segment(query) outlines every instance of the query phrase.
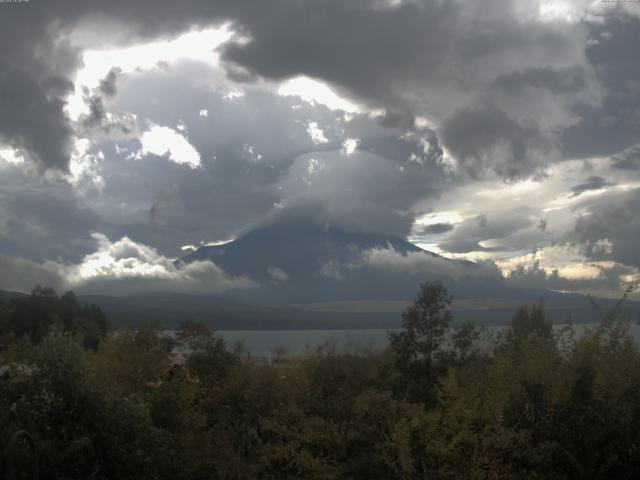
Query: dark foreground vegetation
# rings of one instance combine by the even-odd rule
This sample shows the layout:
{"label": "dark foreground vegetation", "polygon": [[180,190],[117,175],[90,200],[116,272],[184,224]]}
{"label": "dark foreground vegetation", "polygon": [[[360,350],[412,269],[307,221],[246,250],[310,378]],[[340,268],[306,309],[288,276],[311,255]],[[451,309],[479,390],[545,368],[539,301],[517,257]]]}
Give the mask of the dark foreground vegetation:
{"label": "dark foreground vegetation", "polygon": [[[614,311],[605,315],[600,325],[579,336],[571,327],[553,332],[541,306],[518,309],[509,328],[492,340],[470,325],[453,327],[448,309],[450,299],[440,283],[423,284],[415,302],[403,315],[403,331],[391,336],[387,352],[338,354],[331,345],[321,346],[304,358],[288,359],[269,365],[234,352],[204,325],[185,321],[175,340],[162,338],[151,326],[109,333],[104,315],[96,308],[79,306],[72,293],[59,297],[51,290],[37,289],[32,296],[0,305],[0,342],[3,346],[0,376],[0,447],[6,446],[14,432],[23,428],[32,434],[38,444],[42,478],[65,479],[528,479],[552,478],[609,479],[640,478],[640,353],[629,332],[629,324]],[[167,356],[178,342],[192,351],[183,370],[169,370]]]}

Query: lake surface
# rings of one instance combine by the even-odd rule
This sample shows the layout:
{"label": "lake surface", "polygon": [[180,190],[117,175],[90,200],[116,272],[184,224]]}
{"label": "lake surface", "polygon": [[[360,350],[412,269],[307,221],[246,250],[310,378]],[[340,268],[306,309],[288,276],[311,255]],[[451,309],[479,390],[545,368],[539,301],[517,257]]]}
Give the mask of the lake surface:
{"label": "lake surface", "polygon": [[240,340],[252,356],[262,356],[273,355],[282,348],[287,355],[302,355],[309,349],[313,349],[328,342],[334,344],[337,350],[342,352],[346,351],[355,352],[369,350],[376,351],[383,350],[388,344],[387,335],[388,329],[363,329],[358,330],[274,330],[258,331],[254,330],[244,331],[216,331],[231,346]]}
{"label": "lake surface", "polygon": [[[337,351],[343,352],[347,351],[355,353],[366,351],[381,351],[388,345],[388,332],[398,330],[378,329],[359,329],[357,330],[263,330],[227,331],[217,331],[230,346],[240,341],[251,355],[260,357],[275,356],[280,349],[286,355],[304,355],[309,349],[313,349],[328,342],[335,344]],[[504,326],[487,326],[485,335],[489,337],[495,335],[505,328]],[[573,327],[578,337],[585,329],[597,326],[593,324],[574,324]],[[631,323],[631,331],[635,338],[640,340],[640,326],[635,323]],[[556,324],[553,328],[557,330],[567,326],[566,324]]]}

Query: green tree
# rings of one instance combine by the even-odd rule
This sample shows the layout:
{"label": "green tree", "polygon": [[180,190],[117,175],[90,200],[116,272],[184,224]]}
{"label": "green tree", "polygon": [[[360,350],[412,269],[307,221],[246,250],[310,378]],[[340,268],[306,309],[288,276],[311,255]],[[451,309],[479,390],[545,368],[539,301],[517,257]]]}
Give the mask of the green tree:
{"label": "green tree", "polygon": [[54,329],[36,345],[24,338],[12,345],[9,354],[8,375],[0,381],[0,421],[3,436],[25,428],[36,438],[39,447],[43,478],[52,479],[74,479],[78,478],[110,479],[158,478],[162,438],[151,422],[148,408],[140,397],[113,391],[96,377],[87,358],[94,354],[84,350],[80,337]]}
{"label": "green tree", "polygon": [[182,347],[189,351],[187,365],[190,371],[203,382],[210,384],[221,383],[227,376],[231,368],[239,362],[238,354],[229,350],[224,339],[204,324],[191,320],[186,320],[180,325],[176,333],[176,338]]}
{"label": "green tree", "polygon": [[443,352],[442,347],[452,319],[449,309],[452,299],[443,284],[439,282],[426,282],[421,285],[416,299],[404,312],[402,316],[402,331],[389,334],[390,345],[395,354],[397,367],[403,374],[405,382],[405,397],[431,404],[435,401],[434,389],[436,385],[438,374],[442,372],[442,363],[437,361]]}
{"label": "green tree", "polygon": [[141,393],[148,389],[148,384],[158,382],[169,363],[167,356],[167,339],[160,336],[150,323],[142,324],[137,330],[120,330],[109,336],[103,343],[98,351],[97,355],[91,357],[92,364],[102,383],[107,384],[115,391]]}
{"label": "green tree", "polygon": [[81,305],[73,292],[69,291],[60,296],[52,288],[36,286],[29,297],[13,299],[3,307],[0,317],[0,332],[3,338],[19,338],[25,336],[36,343],[44,338],[52,328],[56,327],[72,334],[78,334],[82,337],[84,347],[95,350],[104,338],[109,328],[107,318],[98,306],[92,305]]}
{"label": "green tree", "polygon": [[533,336],[542,339],[550,339],[552,336],[552,324],[545,314],[543,304],[540,303],[530,308],[526,306],[520,306],[512,318],[507,334],[507,340],[514,344],[519,345],[526,339]]}

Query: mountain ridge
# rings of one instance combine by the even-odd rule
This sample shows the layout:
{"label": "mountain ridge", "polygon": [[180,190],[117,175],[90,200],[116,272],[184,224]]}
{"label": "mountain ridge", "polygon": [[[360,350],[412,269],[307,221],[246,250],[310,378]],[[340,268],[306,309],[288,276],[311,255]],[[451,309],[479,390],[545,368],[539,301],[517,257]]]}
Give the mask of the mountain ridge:
{"label": "mountain ridge", "polygon": [[270,280],[273,275],[269,273],[269,268],[282,270],[291,278],[306,277],[311,273],[319,274],[326,263],[331,261],[342,262],[351,260],[354,254],[376,248],[392,248],[403,255],[409,252],[421,252],[436,257],[440,257],[396,236],[379,234],[354,233],[331,225],[322,225],[306,220],[284,220],[254,229],[232,241],[221,245],[203,246],[195,251],[180,258],[177,263],[189,263],[200,260],[210,260],[231,275],[248,275],[255,280],[260,281]]}
{"label": "mountain ridge", "polygon": [[[404,299],[412,297],[418,282],[413,274],[409,276],[384,272],[369,265],[364,257],[369,252],[379,250],[391,252],[405,258],[413,254],[424,255],[426,259],[442,261],[445,265],[475,267],[474,263],[469,261],[449,259],[423,249],[401,238],[390,235],[350,232],[342,228],[330,225],[323,225],[307,220],[294,219],[276,222],[257,228],[242,236],[223,245],[203,246],[175,261],[178,267],[197,261],[211,261],[231,276],[247,276],[260,285],[257,289],[229,293],[233,298],[250,299],[255,302],[275,304],[358,299]],[[422,281],[430,279],[422,275]]]}

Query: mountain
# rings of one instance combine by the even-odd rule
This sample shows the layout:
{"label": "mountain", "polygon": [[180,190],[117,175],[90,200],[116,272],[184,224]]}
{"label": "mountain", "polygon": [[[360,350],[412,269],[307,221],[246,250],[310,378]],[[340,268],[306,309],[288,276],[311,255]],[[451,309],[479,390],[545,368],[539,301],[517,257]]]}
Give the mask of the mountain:
{"label": "mountain", "polygon": [[[293,329],[394,328],[400,325],[400,314],[415,296],[420,283],[429,280],[441,280],[453,296],[452,313],[456,321],[471,321],[484,324],[506,324],[520,305],[544,301],[546,311],[555,322],[564,322],[569,316],[577,322],[595,322],[600,315],[584,295],[566,294],[538,289],[514,288],[496,272],[484,272],[481,266],[472,262],[447,259],[394,236],[357,233],[300,219],[277,222],[258,228],[224,245],[204,246],[175,262],[180,267],[192,262],[211,260],[229,275],[250,277],[257,283],[255,288],[241,288],[225,292],[223,297],[170,292],[158,292],[125,296],[79,295],[80,302],[99,305],[115,325],[138,325],[145,321],[153,321],[169,329],[185,319],[202,321],[217,329],[233,330],[252,329]],[[640,302],[628,302],[624,305],[632,319],[638,318]],[[386,262],[367,262],[367,252],[376,250]],[[598,302],[605,311],[615,305],[615,300],[599,298]],[[0,299],[8,300],[24,294],[0,291]]]}
{"label": "mountain", "polygon": [[[258,228],[224,245],[204,246],[176,261],[179,266],[196,261],[212,261],[230,275],[251,277],[260,286],[253,289],[242,289],[224,295],[239,302],[280,308],[281,318],[299,318],[306,326],[318,321],[336,324],[343,322],[350,325],[375,324],[398,325],[400,313],[416,295],[419,284],[428,280],[441,280],[455,299],[452,308],[456,319],[496,324],[507,323],[519,305],[544,301],[546,310],[555,321],[564,321],[569,317],[580,322],[598,321],[599,314],[584,295],[563,293],[533,288],[516,288],[497,272],[485,271],[483,266],[472,262],[448,259],[423,249],[403,239],[388,235],[356,233],[340,228],[300,219],[289,219]],[[367,262],[368,253],[375,249],[383,262]],[[599,301],[604,309],[612,307],[616,301],[603,299]],[[637,316],[638,302],[628,302],[632,315]]]}
{"label": "mountain", "polygon": [[188,263],[200,260],[211,260],[228,273],[232,275],[247,275],[259,282],[271,281],[278,278],[276,268],[286,273],[288,279],[295,281],[319,277],[325,267],[325,274],[329,274],[327,264],[347,264],[354,261],[359,252],[377,248],[392,248],[400,253],[421,252],[436,257],[436,254],[428,252],[405,240],[392,236],[373,234],[352,233],[329,225],[323,226],[307,220],[290,220],[272,224],[256,229],[237,239],[224,245],[204,246],[180,259],[179,262]]}
{"label": "mountain", "polygon": [[405,257],[409,254],[415,254],[453,266],[474,269],[475,265],[471,262],[446,259],[423,249],[403,239],[388,235],[356,233],[330,225],[323,225],[307,220],[296,219],[274,223],[254,230],[225,245],[204,246],[178,260],[176,265],[182,265],[197,261],[212,261],[228,274],[235,276],[246,276],[261,284],[261,288],[230,294],[232,298],[272,304],[364,299],[377,300],[403,300],[414,296],[418,283],[427,279],[444,278],[438,272],[428,275],[408,275],[401,272],[391,272],[372,267],[363,260],[363,255],[375,249],[389,251]]}
{"label": "mountain", "polygon": [[558,293],[541,290],[514,288],[495,271],[485,271],[486,267],[468,261],[448,259],[423,249],[403,239],[389,235],[357,233],[303,219],[289,219],[258,228],[224,245],[204,246],[178,260],[176,264],[180,266],[196,261],[212,261],[228,274],[234,276],[246,276],[254,280],[259,287],[229,292],[224,296],[243,302],[278,305],[330,303],[326,311],[335,311],[336,302],[366,301],[370,306],[377,302],[404,301],[414,298],[419,284],[428,280],[441,280],[455,299],[474,299],[481,303],[495,305],[500,303],[533,302],[542,299],[553,301],[568,297]]}

